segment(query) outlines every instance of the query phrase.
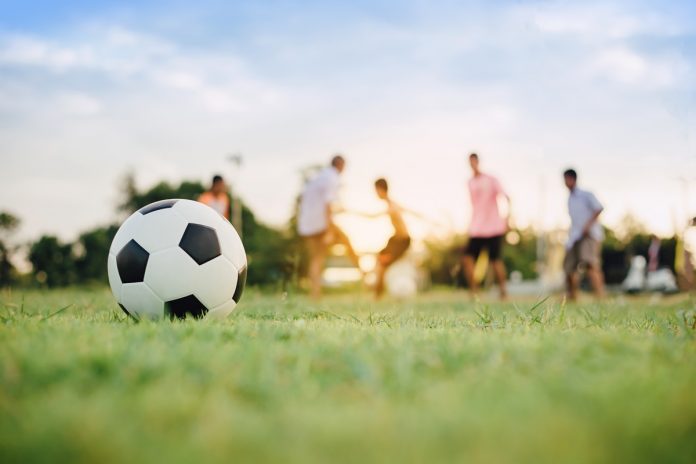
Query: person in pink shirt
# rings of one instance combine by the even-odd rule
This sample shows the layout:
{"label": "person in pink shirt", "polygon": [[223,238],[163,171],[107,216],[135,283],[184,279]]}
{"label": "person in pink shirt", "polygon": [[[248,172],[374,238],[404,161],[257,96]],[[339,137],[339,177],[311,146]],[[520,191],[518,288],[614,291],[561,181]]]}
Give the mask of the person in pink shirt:
{"label": "person in pink shirt", "polygon": [[508,218],[504,218],[500,213],[498,206],[498,200],[502,195],[510,205],[509,198],[496,178],[480,171],[479,166],[479,156],[473,152],[469,157],[469,161],[473,174],[468,183],[472,207],[472,217],[469,229],[469,240],[464,252],[462,263],[465,276],[472,294],[476,294],[478,290],[478,284],[474,277],[474,263],[483,249],[487,250],[500,291],[501,299],[507,299],[506,280],[506,271],[501,254],[504,236],[508,230]]}

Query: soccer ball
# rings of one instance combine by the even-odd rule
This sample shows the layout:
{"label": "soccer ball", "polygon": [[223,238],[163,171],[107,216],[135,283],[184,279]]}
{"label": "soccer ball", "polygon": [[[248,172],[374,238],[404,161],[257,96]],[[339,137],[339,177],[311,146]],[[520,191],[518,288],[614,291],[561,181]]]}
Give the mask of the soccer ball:
{"label": "soccer ball", "polygon": [[157,201],[133,213],[118,230],[111,245],[108,260],[108,276],[112,292],[122,310],[134,319],[184,318],[189,315],[195,318],[210,317],[225,317],[233,311],[240,299],[246,282],[247,260],[241,239],[231,224],[211,208],[199,202],[181,199]]}

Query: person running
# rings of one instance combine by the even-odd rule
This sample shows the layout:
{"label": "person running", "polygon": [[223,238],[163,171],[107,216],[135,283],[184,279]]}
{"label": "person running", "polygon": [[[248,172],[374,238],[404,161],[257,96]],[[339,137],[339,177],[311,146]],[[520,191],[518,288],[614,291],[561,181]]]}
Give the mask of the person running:
{"label": "person running", "polygon": [[577,188],[577,172],[573,169],[569,169],[564,172],[564,182],[569,191],[568,208],[571,221],[569,236],[566,245],[566,253],[563,264],[566,277],[567,296],[572,301],[576,300],[579,283],[578,270],[585,270],[593,288],[595,295],[600,298],[604,296],[604,279],[601,267],[601,243],[603,239],[603,231],[598,219],[604,208],[592,192]]}
{"label": "person running", "polygon": [[300,198],[297,229],[299,234],[305,241],[309,255],[309,263],[308,272],[310,280],[310,294],[312,298],[317,299],[321,297],[321,284],[322,274],[328,252],[329,246],[333,244],[341,244],[345,246],[348,256],[355,266],[359,268],[358,258],[347,236],[334,222],[334,205],[337,201],[340,184],[340,176],[345,167],[345,159],[340,155],[335,155],[332,159],[330,165],[322,170],[306,183]]}
{"label": "person running", "polygon": [[[384,280],[387,269],[405,254],[411,243],[410,235],[403,217],[403,212],[408,212],[415,215],[420,216],[416,213],[406,210],[392,200],[389,195],[387,181],[383,178],[379,178],[374,183],[375,191],[379,199],[385,201],[387,208],[386,214],[389,216],[394,232],[383,249],[377,254],[376,273],[375,296],[378,299],[382,297],[385,289]],[[381,216],[386,213],[367,214],[365,213],[357,213],[372,218]]]}
{"label": "person running", "polygon": [[508,218],[504,218],[499,211],[498,202],[499,197],[504,197],[510,207],[510,199],[503,189],[498,179],[481,171],[479,165],[479,157],[475,152],[469,155],[469,162],[473,175],[468,183],[472,209],[472,217],[469,229],[469,240],[464,252],[462,259],[463,270],[471,292],[475,296],[478,292],[478,283],[475,278],[474,273],[475,262],[482,250],[486,249],[499,287],[501,299],[507,299],[506,276],[506,271],[501,254],[504,236],[508,230]]}
{"label": "person running", "polygon": [[229,220],[230,214],[230,203],[226,185],[223,177],[219,175],[215,175],[212,180],[210,189],[201,194],[198,199],[199,202],[203,203],[212,208],[222,216]]}

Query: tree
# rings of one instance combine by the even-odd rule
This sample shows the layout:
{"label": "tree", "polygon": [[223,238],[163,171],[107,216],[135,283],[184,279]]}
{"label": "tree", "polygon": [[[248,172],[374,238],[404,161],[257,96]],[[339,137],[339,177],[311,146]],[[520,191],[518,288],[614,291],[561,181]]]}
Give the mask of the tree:
{"label": "tree", "polygon": [[439,284],[454,285],[458,287],[465,285],[461,269],[460,262],[463,245],[466,241],[465,237],[461,235],[456,235],[444,241],[426,241],[425,245],[428,251],[428,256],[424,263],[430,275],[430,278],[433,284]]}
{"label": "tree", "polygon": [[19,227],[20,219],[8,212],[2,211],[0,214],[0,287],[8,285],[14,281],[15,269],[11,261],[11,254],[12,250],[7,242],[10,235]]}
{"label": "tree", "polygon": [[618,226],[615,231],[615,235],[621,242],[626,243],[630,241],[634,237],[638,235],[648,235],[648,228],[641,220],[628,211],[622,218]]}
{"label": "tree", "polygon": [[[42,236],[39,240],[31,245],[29,253],[29,261],[32,263],[34,276],[38,283],[51,287],[66,286],[76,282],[75,264],[72,254],[72,245],[62,243],[54,236]],[[104,257],[104,263],[106,263],[106,257]]]}
{"label": "tree", "polygon": [[285,287],[292,277],[293,271],[293,253],[295,248],[292,246],[293,238],[279,230],[266,225],[258,221],[251,210],[242,203],[242,219],[244,244],[249,264],[248,274],[247,276],[249,284],[278,284]]}
{"label": "tree", "polygon": [[204,187],[200,182],[190,181],[184,181],[178,185],[173,185],[165,181],[160,182],[147,190],[141,191],[137,189],[133,173],[128,173],[124,178],[123,185],[121,189],[122,199],[118,207],[120,211],[131,213],[144,206],[156,201],[174,198],[179,198],[195,200],[199,195],[205,191]]}
{"label": "tree", "polygon": [[105,227],[100,227],[86,232],[80,235],[78,239],[72,246],[72,253],[74,259],[76,278],[80,283],[97,282],[107,282],[108,276],[106,262],[111,243],[118,229],[118,225],[110,225]]}
{"label": "tree", "polygon": [[521,273],[524,279],[533,279],[537,277],[537,236],[534,230],[530,228],[512,231],[513,237],[517,234],[517,241],[512,244],[505,244],[503,247],[502,257],[508,272],[517,271]]}

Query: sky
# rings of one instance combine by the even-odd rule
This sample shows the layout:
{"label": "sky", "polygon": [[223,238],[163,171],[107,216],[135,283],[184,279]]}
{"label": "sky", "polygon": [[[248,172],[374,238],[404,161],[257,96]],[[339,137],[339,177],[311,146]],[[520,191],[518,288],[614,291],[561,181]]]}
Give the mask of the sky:
{"label": "sky", "polygon": [[[275,226],[286,223],[301,185],[301,169],[326,162],[334,152],[344,153],[349,163],[343,178],[342,201],[348,209],[379,211],[372,187],[375,177],[386,176],[397,201],[428,216],[431,221],[410,220],[416,236],[466,231],[470,213],[466,157],[472,150],[480,154],[483,169],[497,176],[511,196],[515,223],[545,229],[567,226],[566,200],[561,174],[566,167],[576,167],[581,185],[594,191],[605,207],[603,223],[620,229],[624,215],[630,212],[657,233],[668,235],[696,210],[696,4],[692,1],[380,1],[138,1],[0,1],[0,207],[23,219],[18,236],[29,240],[47,232],[69,240],[85,229],[115,221],[119,181],[130,170],[142,188],[161,180],[199,179],[207,182],[214,173],[222,173],[261,219]],[[342,218],[358,249],[377,250],[388,234],[387,222]],[[230,152],[244,156],[241,168],[226,161]]]}

